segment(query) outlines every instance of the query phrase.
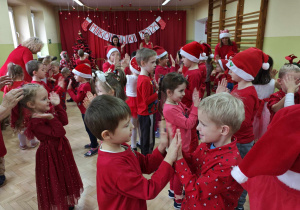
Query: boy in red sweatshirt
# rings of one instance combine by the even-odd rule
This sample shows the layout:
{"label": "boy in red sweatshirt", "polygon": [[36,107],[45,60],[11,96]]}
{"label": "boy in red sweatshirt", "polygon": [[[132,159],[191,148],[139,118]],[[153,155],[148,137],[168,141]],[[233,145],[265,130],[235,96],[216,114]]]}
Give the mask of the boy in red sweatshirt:
{"label": "boy in red sweatshirt", "polygon": [[138,108],[137,112],[140,125],[141,133],[141,138],[140,142],[141,146],[141,154],[146,155],[152,153],[155,143],[154,126],[155,118],[155,114],[158,109],[158,96],[157,91],[155,85],[152,80],[151,76],[153,73],[156,66],[156,56],[157,56],[156,52],[147,48],[143,48],[138,51],[136,55],[136,59],[138,64],[141,68],[141,72],[138,78],[137,83],[137,100]]}

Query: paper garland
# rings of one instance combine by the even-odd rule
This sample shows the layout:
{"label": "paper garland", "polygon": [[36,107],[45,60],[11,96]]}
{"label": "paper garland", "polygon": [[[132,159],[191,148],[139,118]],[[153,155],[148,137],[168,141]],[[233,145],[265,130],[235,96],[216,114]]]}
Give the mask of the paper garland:
{"label": "paper garland", "polygon": [[[112,38],[115,34],[108,32],[98,26],[94,23],[93,22],[89,29],[90,33],[91,32],[98,37],[110,42],[112,41]],[[146,32],[150,35],[154,33],[159,29],[160,29],[160,27],[155,21],[151,24],[146,28],[138,32],[142,40],[143,38],[144,40],[144,33],[146,33]],[[137,39],[136,34],[131,34],[129,35],[117,35],[120,43],[128,44],[137,42]],[[89,24],[92,22],[89,18],[88,24],[86,20],[82,25],[82,27],[84,26],[88,26],[86,25]],[[161,17],[160,16],[155,20],[160,20],[159,23],[162,21]],[[165,26],[166,25],[163,25],[163,29]]]}

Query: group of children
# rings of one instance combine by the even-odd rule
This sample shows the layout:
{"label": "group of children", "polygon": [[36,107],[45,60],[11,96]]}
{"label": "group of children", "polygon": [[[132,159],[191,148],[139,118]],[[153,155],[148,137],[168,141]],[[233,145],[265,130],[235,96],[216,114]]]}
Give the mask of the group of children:
{"label": "group of children", "polygon": [[[169,198],[174,199],[174,209],[243,209],[247,193],[239,183],[241,183],[232,173],[233,166],[239,165],[257,140],[266,132],[266,128],[276,112],[285,107],[299,103],[300,68],[295,64],[284,65],[279,72],[278,85],[282,88],[274,94],[276,70],[272,70],[273,59],[257,48],[250,48],[235,55],[228,55],[228,60],[217,60],[216,69],[210,74],[219,80],[214,83],[216,94],[204,97],[207,86],[207,71],[209,46],[194,41],[182,47],[178,54],[182,59],[183,67],[177,64],[170,54],[171,68],[169,66],[168,52],[158,45],[152,49],[142,48],[130,59],[127,54],[120,62],[120,53],[117,48],[111,45],[106,47],[107,61],[103,66],[103,71],[93,71],[82,50],[78,52],[80,59],[71,74],[66,53],[62,52],[62,60],[60,64],[54,61],[48,66],[34,60],[26,63],[26,70],[32,78],[32,83],[26,85],[22,80],[22,69],[11,63],[7,70],[14,81],[12,85],[5,88],[6,92],[15,88],[22,88],[24,96],[12,113],[12,125],[20,134],[20,148],[27,148],[24,133],[31,142],[31,147],[35,147],[40,142],[36,157],[36,178],[39,209],[73,209],[77,202],[84,188],[63,126],[68,123],[65,102],[66,91],[76,103],[81,113],[91,143],[84,145],[87,150],[86,157],[98,154],[97,167],[97,197],[99,209],[147,209],[146,200],[155,198],[170,180]],[[160,123],[160,144],[155,148],[155,132],[159,120],[166,123]],[[153,174],[148,181],[142,173]],[[142,153],[136,151],[139,144]],[[236,84],[232,89],[231,82]],[[138,133],[140,137],[138,144],[137,139]]]}

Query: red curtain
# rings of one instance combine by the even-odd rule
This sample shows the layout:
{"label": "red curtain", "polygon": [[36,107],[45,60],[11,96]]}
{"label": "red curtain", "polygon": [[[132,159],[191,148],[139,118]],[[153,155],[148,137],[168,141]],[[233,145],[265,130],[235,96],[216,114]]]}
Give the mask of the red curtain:
{"label": "red curtain", "polygon": [[[166,26],[164,30],[158,29],[155,33],[150,36],[150,41],[152,41],[154,46],[157,45],[164,47],[175,59],[176,53],[186,42],[186,11],[162,11],[164,12],[156,11],[151,12],[149,11],[118,11],[114,12],[110,11],[106,12],[80,12],[72,11],[69,13],[68,11],[59,13],[60,28],[62,49],[68,52],[69,56],[73,55],[72,47],[75,43],[80,29],[92,53],[92,56],[98,59],[97,64],[101,70],[102,68],[102,64],[99,59],[100,58],[107,59],[104,51],[104,46],[107,46],[107,41],[100,38],[89,31],[82,31],[81,24],[88,15],[92,22],[101,28],[111,33],[119,35],[129,35],[135,33],[138,41],[134,43],[125,45],[125,49],[126,53],[130,54],[138,49],[141,39],[138,32],[148,27],[159,15],[166,22]],[[90,24],[88,28],[92,25]]]}

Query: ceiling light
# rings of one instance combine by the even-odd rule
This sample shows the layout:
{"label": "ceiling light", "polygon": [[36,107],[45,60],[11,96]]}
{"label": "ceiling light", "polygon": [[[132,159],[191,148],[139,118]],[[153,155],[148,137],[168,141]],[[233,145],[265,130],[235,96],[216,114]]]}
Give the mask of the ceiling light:
{"label": "ceiling light", "polygon": [[78,5],[83,6],[83,4],[78,0],[74,0]]}
{"label": "ceiling light", "polygon": [[162,4],[162,6],[167,5],[165,4],[169,3],[170,0],[165,0]]}

